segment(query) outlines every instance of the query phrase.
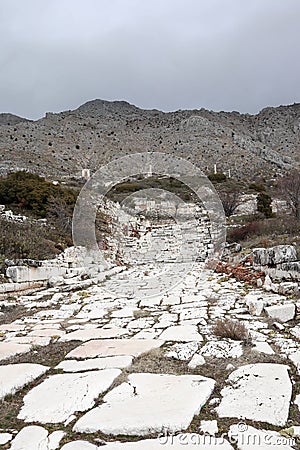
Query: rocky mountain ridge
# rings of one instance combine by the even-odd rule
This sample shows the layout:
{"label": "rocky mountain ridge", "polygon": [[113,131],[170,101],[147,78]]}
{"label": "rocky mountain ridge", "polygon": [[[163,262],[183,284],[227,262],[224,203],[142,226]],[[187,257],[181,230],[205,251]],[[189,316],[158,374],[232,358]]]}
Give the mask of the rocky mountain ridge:
{"label": "rocky mountain ridge", "polygon": [[169,153],[195,162],[207,173],[212,172],[215,163],[218,171],[230,172],[236,178],[252,178],[263,176],[268,178],[300,165],[300,104],[265,108],[258,115],[242,114],[235,112],[214,112],[203,109],[195,110],[179,110],[175,112],[168,112],[141,109],[124,101],[115,101],[93,100],[82,105],[75,110],[58,113],[46,113],[45,117],[35,121],[25,119],[9,114],[0,114],[0,133],[1,175],[12,170],[24,169],[41,174],[53,179],[67,179],[73,177],[80,177],[82,169],[89,168],[92,173],[99,167],[114,158],[134,152],[156,151]]}

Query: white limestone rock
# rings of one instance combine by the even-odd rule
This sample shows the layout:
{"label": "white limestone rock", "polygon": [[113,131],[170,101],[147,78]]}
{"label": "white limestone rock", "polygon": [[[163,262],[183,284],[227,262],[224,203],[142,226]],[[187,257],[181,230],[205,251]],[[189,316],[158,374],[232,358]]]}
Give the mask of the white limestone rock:
{"label": "white limestone rock", "polygon": [[49,436],[49,442],[48,444],[49,450],[57,450],[61,441],[65,435],[66,434],[65,432],[61,430],[59,430],[52,432]]}
{"label": "white limestone rock", "polygon": [[194,369],[199,366],[204,365],[206,361],[205,360],[203,356],[197,353],[195,353],[192,358],[188,364],[188,366],[190,369]]}
{"label": "white limestone rock", "polygon": [[295,315],[296,309],[295,304],[290,303],[290,304],[277,305],[266,307],[265,309],[269,317],[270,317],[275,320],[278,320],[284,323],[289,321],[293,319]]}
{"label": "white limestone rock", "polygon": [[23,387],[43,374],[50,368],[39,364],[23,363],[20,364],[14,364],[4,365],[0,366],[0,399],[3,399],[6,395],[13,394],[19,389]]}
{"label": "white limestone rock", "polygon": [[201,420],[200,425],[200,429],[204,434],[208,434],[214,436],[217,432],[218,434],[218,425],[216,420]]}
{"label": "white limestone rock", "polygon": [[290,329],[290,333],[295,337],[300,340],[300,326],[298,325]]}
{"label": "white limestone rock", "polygon": [[239,419],[247,419],[257,421],[266,422],[278,426],[284,426],[288,418],[290,403],[292,392],[292,385],[288,373],[289,367],[285,365],[266,363],[260,364],[252,364],[240,367],[229,375],[228,380],[229,385],[222,389],[221,393],[222,397],[222,401],[216,409],[219,417],[235,417]]}
{"label": "white limestone rock", "polygon": [[73,360],[66,360],[61,362],[55,369],[61,369],[65,372],[78,372],[99,369],[97,370],[105,369],[118,368],[120,369],[129,367],[132,363],[133,358],[130,356],[111,356],[113,357],[108,357],[89,359],[81,361]]}
{"label": "white limestone rock", "polygon": [[168,352],[165,353],[165,357],[177,359],[183,361],[189,360],[194,354],[198,349],[198,344],[195,342],[190,342],[188,343],[180,344],[176,344],[171,347]]}
{"label": "white limestone rock", "polygon": [[164,429],[171,432],[187,429],[195,414],[199,413],[202,406],[206,403],[214,388],[215,380],[195,375],[165,375],[148,373],[130,374],[127,382],[123,383],[112,390],[103,399],[104,403],[90,411],[78,420],[74,427],[75,432],[93,432],[100,431],[107,434],[146,435],[150,432],[160,432]]}
{"label": "white limestone rock", "polygon": [[13,436],[11,433],[4,433],[0,432],[0,445],[2,445],[6,444],[12,440]]}
{"label": "white limestone rock", "polygon": [[155,339],[107,339],[105,340],[95,340],[87,342],[76,348],[67,354],[65,358],[70,358],[81,359],[101,357],[116,356],[131,356],[136,357],[155,348],[159,348],[165,341]]}
{"label": "white limestone rock", "polygon": [[249,310],[250,313],[257,316],[260,316],[264,308],[266,305],[268,303],[259,296],[254,294],[247,294],[244,299],[247,306],[248,306]]}
{"label": "white limestone rock", "polygon": [[297,369],[299,374],[300,374],[300,350],[293,352],[288,355],[290,360],[291,360]]}
{"label": "white limestone rock", "polygon": [[48,431],[42,427],[38,426],[29,426],[22,429],[16,436],[13,440],[11,445],[10,450],[49,450],[48,443]]}
{"label": "white limestone rock", "polygon": [[[76,441],[65,444],[62,448],[61,446],[61,450],[99,450],[99,447],[86,441],[78,440]],[[106,447],[107,446],[103,447],[106,448]]]}
{"label": "white limestone rock", "polygon": [[32,345],[28,344],[22,344],[10,342],[0,342],[0,360],[3,360],[16,355],[28,352],[32,349]]}
{"label": "white limestone rock", "polygon": [[39,385],[33,388],[24,398],[24,405],[21,409],[18,418],[28,422],[51,423],[58,423],[66,421],[75,411],[84,411],[90,408],[94,405],[94,399],[110,387],[116,377],[122,372],[118,369],[108,369],[99,371],[76,374],[62,374],[52,375]]}
{"label": "white limestone rock", "polygon": [[198,332],[197,326],[193,325],[175,325],[171,326],[161,333],[160,338],[161,340],[168,341],[188,342],[192,341],[199,342],[203,341],[203,337]]}
{"label": "white limestone rock", "polygon": [[113,327],[111,328],[87,328],[74,331],[66,334],[59,339],[60,342],[65,342],[73,340],[88,341],[94,339],[108,339],[113,338],[120,337],[126,334],[126,330],[121,328]]}
{"label": "white limestone rock", "polygon": [[275,354],[275,353],[272,348],[267,342],[263,342],[257,341],[252,349],[258,352],[267,354],[271,355]]}
{"label": "white limestone rock", "polygon": [[201,356],[220,358],[237,358],[243,355],[243,349],[241,343],[238,341],[209,341],[204,345],[200,351]]}

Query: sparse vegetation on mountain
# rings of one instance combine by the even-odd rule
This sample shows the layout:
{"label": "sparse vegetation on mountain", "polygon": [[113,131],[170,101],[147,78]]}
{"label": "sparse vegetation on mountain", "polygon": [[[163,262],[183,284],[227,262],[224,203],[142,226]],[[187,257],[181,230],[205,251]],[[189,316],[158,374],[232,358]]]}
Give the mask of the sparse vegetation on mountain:
{"label": "sparse vegetation on mountain", "polygon": [[74,189],[70,189],[57,185],[45,180],[44,178],[36,174],[30,173],[23,171],[12,173],[0,179],[0,203],[13,208],[17,208],[21,210],[28,211],[32,213],[34,217],[42,218],[46,217],[50,204],[50,199],[54,198],[58,201],[62,202],[69,206],[73,207],[76,201],[77,193]]}
{"label": "sparse vegetation on mountain", "polygon": [[232,177],[250,182],[262,179],[267,172],[269,178],[282,174],[294,167],[299,167],[300,157],[298,149],[300,144],[299,127],[300,105],[296,104],[274,108],[266,108],[256,115],[242,114],[235,112],[215,112],[202,109],[190,111],[186,110],[165,113],[160,111],[143,110],[126,102],[94,100],[86,103],[73,111],[66,111],[56,114],[47,112],[46,117],[36,121],[30,121],[20,118],[13,121],[5,115],[0,115],[0,153],[2,157],[1,174],[22,169],[45,175],[53,179],[69,179],[73,177],[80,178],[82,168],[89,168],[93,173],[104,164],[116,157],[124,156],[128,153],[162,151],[186,159],[198,165],[207,174],[212,172],[216,163],[218,172],[224,172],[229,179],[229,169]]}

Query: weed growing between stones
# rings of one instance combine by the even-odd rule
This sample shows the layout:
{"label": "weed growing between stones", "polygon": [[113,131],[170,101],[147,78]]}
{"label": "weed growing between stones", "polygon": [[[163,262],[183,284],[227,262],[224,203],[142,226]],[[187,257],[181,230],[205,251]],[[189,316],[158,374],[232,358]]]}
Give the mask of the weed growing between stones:
{"label": "weed growing between stones", "polygon": [[246,327],[243,323],[225,318],[227,319],[221,319],[217,320],[215,325],[213,329],[214,334],[219,337],[224,338],[228,338],[239,341],[249,342],[250,338],[249,333]]}

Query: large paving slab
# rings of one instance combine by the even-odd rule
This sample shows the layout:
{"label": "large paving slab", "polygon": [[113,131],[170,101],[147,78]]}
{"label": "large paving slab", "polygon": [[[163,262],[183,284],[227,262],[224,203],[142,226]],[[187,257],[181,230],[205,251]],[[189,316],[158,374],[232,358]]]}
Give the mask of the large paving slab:
{"label": "large paving slab", "polygon": [[26,422],[53,423],[65,422],[75,411],[85,411],[94,405],[94,399],[110,387],[115,378],[122,372],[118,369],[108,369],[105,370],[75,374],[62,374],[52,375],[39,385],[33,388],[24,398],[24,405],[21,409],[18,418],[22,419]]}
{"label": "large paving slab", "polygon": [[110,328],[88,328],[71,332],[66,334],[60,338],[60,342],[65,342],[73,340],[88,341],[94,339],[99,339],[114,338],[122,336],[127,333],[125,329],[114,327]]}
{"label": "large paving slab", "polygon": [[172,432],[184,430],[189,426],[195,414],[198,414],[212,393],[215,383],[213,379],[195,375],[166,375],[147,373],[129,374],[128,382],[122,383],[103,397],[104,403],[90,411],[78,420],[74,427],[75,432],[93,432],[100,431],[107,434],[146,435],[152,432],[160,432],[164,429]]}
{"label": "large paving slab", "polygon": [[[99,447],[86,441],[78,440],[76,441],[65,444],[62,448],[61,446],[61,450],[99,450]],[[106,446],[104,446],[103,449],[106,449]]]}
{"label": "large paving slab", "polygon": [[12,364],[0,366],[0,399],[4,398],[6,395],[15,393],[16,391],[37,378],[46,372],[49,368],[42,365],[37,364],[25,363],[20,364]]}
{"label": "large paving slab", "polygon": [[11,446],[11,450],[48,450],[48,431],[42,427],[38,426],[29,426],[22,429],[17,435],[13,441]]}
{"label": "large paving slab", "polygon": [[31,350],[32,346],[33,345],[27,344],[22,344],[10,342],[0,342],[0,360],[3,360],[16,355],[20,354],[25,353]]}
{"label": "large paving slab", "polygon": [[284,426],[288,419],[290,403],[292,392],[292,385],[288,373],[288,366],[285,365],[266,363],[243,366],[231,373],[228,379],[229,386],[222,389],[221,394],[223,398],[220,404],[216,409],[219,417],[235,417],[241,419],[247,419],[269,423],[278,426]]}
{"label": "large paving slab", "polygon": [[13,440],[11,445],[10,450],[55,450],[59,448],[60,441],[61,441],[65,433],[59,430],[53,432],[49,435],[47,430],[40,426],[27,426],[22,429],[16,436]]}
{"label": "large paving slab", "polygon": [[124,355],[136,357],[144,353],[161,346],[165,342],[157,339],[107,339],[105,340],[95,340],[84,343],[67,354],[65,358],[70,358],[81,359],[101,357],[116,356],[120,356]]}
{"label": "large paving slab", "polygon": [[110,357],[96,358],[84,360],[77,361],[79,360],[66,360],[61,362],[55,369],[61,369],[67,372],[76,372],[99,369],[119,368],[120,369],[129,367],[132,363],[133,357],[129,356],[114,356]]}
{"label": "large paving slab", "polygon": [[163,331],[159,338],[166,341],[172,341],[185,342],[194,341],[199,342],[203,341],[203,337],[198,332],[197,326],[193,325],[176,325],[168,327],[165,331]]}

